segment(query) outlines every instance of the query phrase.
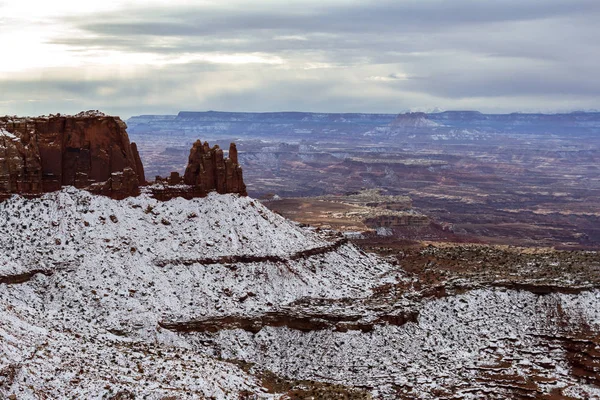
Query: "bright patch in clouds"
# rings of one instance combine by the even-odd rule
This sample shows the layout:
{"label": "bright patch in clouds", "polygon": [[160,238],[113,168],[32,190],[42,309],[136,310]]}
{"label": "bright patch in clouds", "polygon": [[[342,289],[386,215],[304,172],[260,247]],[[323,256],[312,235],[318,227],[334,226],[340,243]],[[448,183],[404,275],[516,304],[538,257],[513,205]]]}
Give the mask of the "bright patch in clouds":
{"label": "bright patch in clouds", "polygon": [[467,0],[287,0],[226,1],[208,0],[127,0],[79,1],[0,0],[0,39],[4,56],[0,66],[0,114],[41,114],[101,109],[127,117],[132,114],[173,112],[182,109],[206,109],[270,111],[285,110],[336,112],[399,112],[412,108],[473,108],[488,112],[539,111],[599,108],[600,82],[596,78],[600,63],[599,21],[600,0],[505,0],[490,2]]}
{"label": "bright patch in clouds", "polygon": [[[50,1],[28,0],[10,0],[5,3],[0,3],[0,10],[8,23],[0,25],[0,41],[3,45],[3,53],[11,55],[10,62],[0,63],[0,73],[7,77],[6,73],[22,73],[29,70],[36,75],[45,68],[110,66],[129,69],[133,69],[137,66],[179,64],[191,62],[203,62],[240,65],[247,64],[267,64],[276,65],[284,63],[280,57],[257,53],[214,54],[210,53],[196,54],[177,54],[170,56],[145,52],[118,51],[107,49],[97,49],[57,44],[52,41],[73,37],[94,39],[95,35],[91,35],[68,23],[70,17],[85,15],[92,16],[112,11],[116,11],[132,5],[132,1],[80,1],[66,0]],[[174,7],[186,4],[186,1],[149,0],[143,3],[149,7],[155,6]],[[175,41],[171,38],[165,38],[164,42],[166,46]],[[160,38],[153,38],[154,43],[160,42]],[[210,4],[210,2],[195,2],[199,4]]]}
{"label": "bright patch in clouds", "polygon": [[[67,16],[91,14],[113,11],[118,11],[135,4],[135,1],[119,0],[86,1],[76,0],[54,0],[50,1],[38,0],[8,0],[1,3],[0,6],[3,13],[8,16],[24,20],[34,20],[43,21],[49,18],[61,18]],[[142,3],[150,7],[158,5],[171,5],[173,6],[185,4],[185,1],[177,0],[168,1],[154,0],[146,0]]]}
{"label": "bright patch in clouds", "polygon": [[198,54],[194,56],[190,56],[189,61],[205,61],[220,64],[231,64],[235,65],[250,64],[264,64],[279,65],[285,63],[280,57],[274,56],[269,56],[264,54],[256,53],[254,54]]}
{"label": "bright patch in clouds", "polygon": [[2,45],[4,54],[11,54],[4,62],[0,62],[0,73],[15,72],[31,69],[37,69],[78,65],[77,57],[70,53],[67,46],[58,45],[43,43],[40,39],[49,35],[49,30],[41,28],[25,27],[24,28],[12,31],[0,31],[0,42]]}
{"label": "bright patch in clouds", "polygon": [[409,75],[402,73],[393,73],[386,76],[371,76],[367,77],[367,80],[371,81],[382,82],[392,82],[400,80],[404,80],[409,79]]}

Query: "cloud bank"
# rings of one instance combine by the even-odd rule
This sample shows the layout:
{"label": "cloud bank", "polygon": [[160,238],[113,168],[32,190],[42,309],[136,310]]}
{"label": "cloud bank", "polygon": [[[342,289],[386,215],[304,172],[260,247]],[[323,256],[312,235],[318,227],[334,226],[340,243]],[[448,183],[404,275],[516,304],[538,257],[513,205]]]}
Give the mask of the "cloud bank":
{"label": "cloud bank", "polygon": [[125,116],[146,113],[173,113],[179,110],[275,111],[286,110],[337,112],[398,112],[411,108],[477,109],[489,112],[530,111],[558,111],[599,108],[600,84],[596,76],[600,62],[599,33],[600,2],[596,0],[501,0],[489,2],[475,0],[315,1],[192,2],[168,3],[158,0],[140,3],[112,1],[85,7],[69,1],[60,1],[52,7],[32,7],[29,0],[0,2],[4,22],[0,26],[0,37],[9,55],[0,65],[0,114],[34,114],[99,109]]}

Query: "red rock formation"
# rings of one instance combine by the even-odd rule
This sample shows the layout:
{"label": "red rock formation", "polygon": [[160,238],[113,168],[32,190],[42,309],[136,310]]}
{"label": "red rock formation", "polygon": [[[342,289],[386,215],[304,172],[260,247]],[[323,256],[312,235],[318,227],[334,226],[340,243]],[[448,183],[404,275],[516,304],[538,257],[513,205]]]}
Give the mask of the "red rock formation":
{"label": "red rock formation", "polygon": [[125,167],[123,171],[111,173],[111,177],[105,182],[94,183],[85,188],[94,193],[108,196],[117,199],[123,199],[127,197],[139,195],[140,194],[139,183],[136,172],[131,167]]}
{"label": "red rock formation", "polygon": [[[27,196],[34,196],[59,189],[68,185],[118,199],[140,194],[139,186],[146,184],[143,165],[136,144],[130,143],[125,124],[120,118],[105,115],[98,112],[86,112],[71,116],[54,115],[32,118],[0,117],[0,201],[16,193]],[[208,144],[197,141],[192,147],[184,177],[175,171],[166,179],[158,177],[149,191],[158,199],[165,200],[176,197],[192,198],[205,196],[211,191],[247,195],[235,144],[231,144],[228,158],[224,158],[222,150],[217,146],[210,148]]]}
{"label": "red rock formation", "polygon": [[146,184],[144,169],[137,147],[136,143],[132,142],[131,145],[131,149],[134,157],[135,163],[135,171],[138,177],[140,185],[141,184],[142,185]]}
{"label": "red rock formation", "polygon": [[191,186],[197,187],[200,192],[205,193],[215,190],[219,193],[236,193],[247,196],[245,184],[243,182],[242,170],[237,161],[237,149],[235,143],[230,144],[229,158],[224,159],[222,150],[217,144],[211,149],[206,141],[202,144],[200,140],[197,140],[191,149],[187,167],[184,176],[184,183]]}
{"label": "red rock formation", "polygon": [[179,173],[177,172],[171,172],[171,173],[168,179],[167,180],[170,186],[171,185],[180,185],[183,181]]}
{"label": "red rock formation", "polygon": [[90,190],[116,198],[121,198],[139,194],[139,183],[144,181],[142,164],[136,147],[130,144],[125,124],[120,118],[109,116],[96,112],[88,112],[70,116],[55,115],[32,118],[0,117],[0,198],[5,198],[14,193],[26,195],[35,195],[56,190],[68,185]]}
{"label": "red rock formation", "polygon": [[238,163],[237,150],[235,143],[230,144],[229,158],[224,158],[222,149],[216,144],[212,149],[208,143],[197,140],[192,146],[183,180],[177,172],[172,172],[168,178],[157,177],[154,185],[150,187],[153,196],[158,199],[164,201],[177,197],[189,199],[196,197],[203,197],[213,190],[221,194],[234,193],[247,196],[246,187],[243,181],[242,169]]}

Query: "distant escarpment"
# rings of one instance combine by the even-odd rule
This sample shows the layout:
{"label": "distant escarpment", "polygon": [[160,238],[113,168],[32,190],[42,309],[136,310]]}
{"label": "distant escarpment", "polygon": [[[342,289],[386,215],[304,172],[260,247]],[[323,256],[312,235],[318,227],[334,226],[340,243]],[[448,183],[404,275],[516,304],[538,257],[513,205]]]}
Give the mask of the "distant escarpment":
{"label": "distant escarpment", "polygon": [[[55,115],[36,117],[0,117],[0,201],[16,194],[31,197],[58,190],[65,186],[71,186],[118,199],[139,195],[141,186],[146,185],[143,165],[135,143],[130,143],[125,124],[119,117],[109,116],[97,111],[88,111],[72,116]],[[180,196],[185,198],[202,197],[215,190],[219,193],[237,193],[246,196],[246,188],[243,182],[242,170],[237,161],[237,150],[234,143],[230,146],[229,158],[224,158],[223,151],[216,146],[211,148],[197,140],[191,151],[188,165],[183,179],[175,172],[165,179],[159,177],[147,190],[158,199],[165,200]]]}

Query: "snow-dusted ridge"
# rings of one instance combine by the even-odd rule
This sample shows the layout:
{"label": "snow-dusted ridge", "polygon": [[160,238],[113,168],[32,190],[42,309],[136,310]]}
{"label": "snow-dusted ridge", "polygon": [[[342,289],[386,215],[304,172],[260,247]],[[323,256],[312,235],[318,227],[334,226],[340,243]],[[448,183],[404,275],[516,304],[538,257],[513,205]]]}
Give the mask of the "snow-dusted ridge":
{"label": "snow-dusted ridge", "polygon": [[37,199],[24,199],[16,195],[0,205],[0,228],[13,230],[9,236],[2,236],[2,245],[11,250],[9,257],[24,264],[31,264],[32,259],[40,259],[39,252],[31,252],[31,245],[53,250],[53,259],[74,259],[84,251],[123,250],[125,246],[147,258],[166,259],[184,255],[188,258],[216,257],[232,255],[273,255],[284,256],[313,247],[321,246],[325,243],[321,238],[298,228],[295,224],[269,211],[259,203],[249,198],[211,193],[208,197],[189,201],[179,198],[166,202],[156,200],[147,195],[117,201],[72,188],[67,188],[61,191],[47,194]]}
{"label": "snow-dusted ridge", "polygon": [[590,288],[570,294],[554,293],[542,296],[526,291],[481,287],[454,296],[423,298],[406,288],[408,279],[402,269],[351,245],[307,230],[273,213],[251,198],[212,194],[205,198],[160,202],[146,195],[118,201],[70,188],[30,200],[15,195],[0,205],[0,398],[16,395],[18,399],[56,398],[198,398],[237,399],[249,393],[259,398],[281,398],[281,393],[269,393],[253,370],[244,370],[224,360],[243,360],[288,378],[330,382],[366,388],[377,398],[467,398],[509,398],[515,393],[560,393],[577,398],[600,398],[598,387],[572,373],[583,356],[591,375],[600,363],[600,339],[589,332],[600,332],[600,291]]}
{"label": "snow-dusted ridge", "polygon": [[[378,325],[370,332],[321,330],[304,333],[284,327],[267,327],[255,334],[240,330],[224,330],[212,337],[226,358],[240,358],[262,365],[279,374],[307,379],[326,379],[337,383],[370,388],[377,398],[464,399],[546,398],[542,395],[556,390],[574,398],[600,398],[600,390],[593,380],[578,379],[577,373],[585,377],[585,369],[572,373],[579,357],[593,369],[598,361],[591,361],[596,337],[575,334],[580,323],[587,324],[592,331],[600,330],[600,290],[588,291],[576,295],[554,294],[539,296],[529,292],[482,289],[459,295],[426,301],[421,307],[419,320],[401,325]],[[572,348],[584,343],[587,347],[578,355]]]}
{"label": "snow-dusted ridge", "polygon": [[[187,392],[189,398],[212,396],[235,399],[242,390],[262,394],[255,379],[237,368],[191,353],[170,363],[174,356],[190,349],[185,338],[159,326],[160,320],[186,320],[209,316],[266,312],[303,298],[357,298],[369,296],[391,266],[346,244],[339,243],[329,251],[310,252],[332,245],[331,241],[273,213],[251,198],[212,194],[205,198],[160,202],[146,195],[118,201],[72,188],[65,189],[29,200],[15,195],[0,205],[0,277],[27,276],[18,283],[0,280],[0,308],[7,323],[0,326],[0,371],[10,371],[14,379],[0,379],[0,394],[7,395],[23,388],[23,378],[32,388],[24,398],[34,398],[43,391],[59,398],[71,393],[88,398],[100,398],[108,393],[124,389],[136,394],[167,393],[170,389]],[[165,383],[165,375],[157,372],[153,379],[135,371],[137,364],[132,361],[132,351],[142,370],[193,369],[203,384],[186,376],[170,386]],[[203,264],[198,262],[180,263],[181,259],[220,259],[234,256],[275,257],[278,261]],[[53,364],[66,371],[81,366],[83,373],[52,373]],[[98,368],[85,357],[86,353],[106,362],[106,367]],[[134,380],[113,382],[110,376],[124,374]],[[38,350],[42,344],[51,354],[47,360]],[[140,386],[133,376],[142,376],[148,387]],[[57,380],[45,382],[42,376],[57,375]],[[131,346],[145,348],[143,352],[130,350]],[[78,385],[64,383],[72,376]],[[306,251],[306,258],[293,256]],[[85,392],[78,386],[91,388]]]}

